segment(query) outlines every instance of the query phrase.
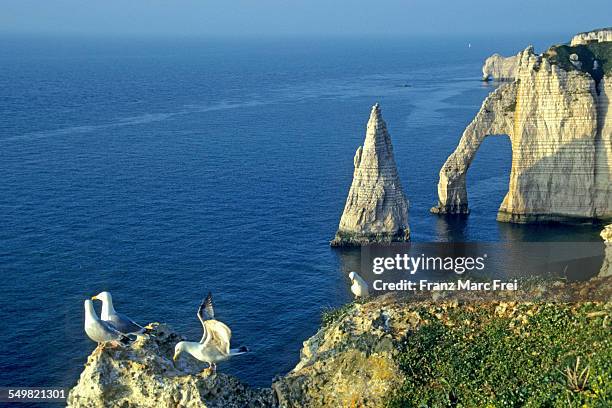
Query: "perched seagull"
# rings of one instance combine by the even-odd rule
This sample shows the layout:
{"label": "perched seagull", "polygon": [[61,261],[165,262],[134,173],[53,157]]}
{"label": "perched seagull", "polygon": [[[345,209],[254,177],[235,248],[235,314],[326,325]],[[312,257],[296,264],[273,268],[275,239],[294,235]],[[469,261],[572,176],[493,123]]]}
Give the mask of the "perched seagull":
{"label": "perched seagull", "polygon": [[102,301],[101,320],[110,323],[118,330],[123,333],[137,335],[147,333],[151,330],[141,326],[125,315],[117,312],[114,308],[112,298],[110,292],[104,291],[91,298],[93,300],[98,300]]}
{"label": "perched seagull", "polygon": [[95,311],[93,306],[93,302],[89,299],[84,301],[85,317],[85,321],[84,328],[86,333],[90,339],[98,343],[103,343],[110,342],[116,344],[120,343],[125,344],[129,343],[131,340],[127,335],[121,332],[114,327],[110,323],[100,320]]}
{"label": "perched seagull", "polygon": [[349,272],[349,278],[352,284],[350,288],[352,293],[354,294],[356,298],[365,297],[369,296],[369,291],[367,282],[360,276],[355,272]]}
{"label": "perched seagull", "polygon": [[203,327],[203,335],[200,342],[196,342],[182,341],[176,344],[173,359],[176,363],[182,352],[186,352],[198,360],[209,364],[209,367],[202,372],[216,373],[216,363],[227,359],[233,356],[243,354],[250,351],[247,347],[243,346],[237,349],[230,349],[231,330],[228,326],[221,322],[214,319],[214,312],[211,292],[207,297],[203,300],[198,309],[197,315]]}

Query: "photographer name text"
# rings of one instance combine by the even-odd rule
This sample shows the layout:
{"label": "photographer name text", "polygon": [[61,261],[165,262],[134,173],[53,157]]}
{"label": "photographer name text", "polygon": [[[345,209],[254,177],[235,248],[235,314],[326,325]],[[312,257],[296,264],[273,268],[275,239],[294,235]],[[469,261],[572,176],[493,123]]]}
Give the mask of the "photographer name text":
{"label": "photographer name text", "polygon": [[385,282],[381,279],[373,281],[373,288],[378,291],[514,291],[518,290],[518,282],[516,279],[512,281],[493,280],[489,282],[477,282],[470,280],[459,280],[452,282],[441,282],[431,281],[423,279],[418,281],[402,280],[395,282]]}

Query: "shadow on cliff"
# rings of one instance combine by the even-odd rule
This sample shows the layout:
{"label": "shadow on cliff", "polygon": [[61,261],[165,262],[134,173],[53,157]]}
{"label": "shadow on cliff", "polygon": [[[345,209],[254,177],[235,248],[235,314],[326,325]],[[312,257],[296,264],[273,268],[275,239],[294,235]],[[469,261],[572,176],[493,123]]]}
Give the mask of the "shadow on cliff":
{"label": "shadow on cliff", "polygon": [[[581,138],[575,139],[563,145],[552,154],[540,159],[525,169],[518,169],[513,167],[512,171],[522,171],[516,180],[517,185],[515,191],[520,191],[521,195],[514,198],[515,202],[510,205],[511,214],[502,215],[519,222],[556,223],[593,224],[599,222],[595,219],[597,215],[595,198],[596,190],[596,168],[604,169],[604,164],[600,164],[596,149],[597,138],[592,134]],[[522,214],[511,211],[517,208],[529,208],[529,214]],[[529,201],[525,202],[526,195]],[[516,202],[517,197],[520,201]]]}

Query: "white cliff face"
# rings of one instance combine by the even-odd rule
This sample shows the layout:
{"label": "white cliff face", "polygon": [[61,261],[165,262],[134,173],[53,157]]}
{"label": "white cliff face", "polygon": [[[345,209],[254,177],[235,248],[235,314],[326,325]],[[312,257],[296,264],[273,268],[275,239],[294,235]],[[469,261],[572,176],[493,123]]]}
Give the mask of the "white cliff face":
{"label": "white cliff face", "polygon": [[574,46],[577,45],[581,45],[596,42],[605,42],[612,41],[612,27],[606,28],[595,30],[588,32],[579,33],[572,38],[570,45]]}
{"label": "white cliff face", "polygon": [[505,134],[510,137],[512,145],[512,164],[509,187],[498,214],[498,220],[512,222],[562,221],[573,218],[602,219],[612,218],[612,127],[608,100],[612,80],[609,76],[598,83],[587,73],[576,69],[565,70],[545,57],[535,55],[530,47],[519,54],[517,78],[513,83],[500,87],[487,98],[475,118],[466,129],[456,149],[441,169],[438,187],[439,205],[431,210],[438,213],[467,213],[468,209],[465,174],[482,140],[489,135]]}
{"label": "white cliff face", "polygon": [[[502,221],[524,222],[553,220],[565,217],[588,218],[609,214],[612,208],[599,208],[595,202],[595,171],[598,165],[595,152],[598,141],[598,127],[597,94],[594,81],[588,74],[575,70],[567,71],[549,63],[548,59],[526,54],[520,66],[517,87],[517,98],[514,125],[510,133],[513,151],[509,190],[500,208],[498,219]],[[607,174],[611,168],[605,168]]]}
{"label": "white cliff face", "polygon": [[595,142],[595,169],[594,198],[594,208],[596,212],[596,217],[606,219],[609,217],[612,197],[612,107],[609,103],[612,99],[612,76],[608,75],[603,77],[598,87],[599,93],[596,100],[598,123],[598,127]]}
{"label": "white cliff face", "polygon": [[490,79],[497,80],[514,80],[516,73],[516,69],[520,55],[521,54],[509,57],[504,57],[496,53],[486,59],[482,68],[483,76],[482,80],[486,81]]}
{"label": "white cliff face", "polygon": [[363,147],[358,148],[354,158],[354,174],[352,183],[336,236],[331,243],[334,246],[343,246],[360,245],[372,242],[409,241],[408,210],[408,201],[405,196],[398,175],[390,137],[381,114],[380,108],[377,103],[372,109],[367,126],[366,136]]}

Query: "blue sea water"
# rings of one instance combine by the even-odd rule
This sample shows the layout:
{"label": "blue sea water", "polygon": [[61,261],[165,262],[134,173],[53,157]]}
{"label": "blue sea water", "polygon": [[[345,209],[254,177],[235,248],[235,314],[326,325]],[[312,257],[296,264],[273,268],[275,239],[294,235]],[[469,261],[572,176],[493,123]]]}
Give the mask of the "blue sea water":
{"label": "blue sea water", "polygon": [[495,214],[507,188],[511,153],[507,137],[487,138],[468,175],[472,214],[467,219],[449,220],[430,215],[428,209],[436,202],[437,173],[492,86],[480,82],[482,60],[493,51],[511,55],[533,42],[539,50],[570,35],[544,38],[478,38],[237,40],[5,38],[0,43],[0,302],[0,386],[73,386],[94,344],[83,334],[82,300],[105,289],[113,293],[117,308],[143,323],[163,320],[193,340],[202,335],[195,309],[209,290],[214,293],[218,318],[231,325],[234,345],[247,344],[255,351],[219,366],[252,385],[267,386],[275,375],[287,373],[298,361],[301,343],[318,329],[322,309],[340,305],[350,299],[345,275],[355,255],[329,248],[351,181],[354,151],[362,142],[371,105],[379,101],[392,138],[399,172],[410,202],[410,222],[414,241],[505,241],[596,240],[598,228],[587,226],[519,226],[496,223]]}

